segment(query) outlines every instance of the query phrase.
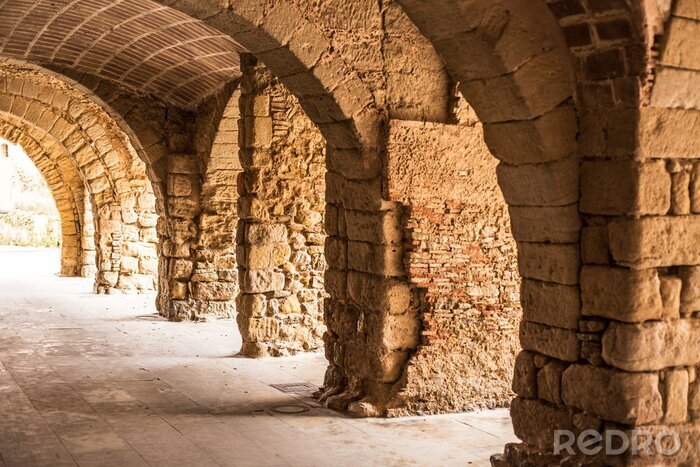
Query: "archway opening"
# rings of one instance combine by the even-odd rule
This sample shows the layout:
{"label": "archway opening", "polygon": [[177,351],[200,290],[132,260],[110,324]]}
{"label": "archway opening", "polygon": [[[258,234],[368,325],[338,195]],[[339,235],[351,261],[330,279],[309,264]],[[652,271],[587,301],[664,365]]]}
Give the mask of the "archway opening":
{"label": "archway opening", "polygon": [[82,200],[74,197],[73,187],[69,186],[57,171],[45,165],[39,166],[28,156],[20,145],[4,139],[0,139],[0,178],[0,244],[21,247],[60,249],[60,266],[57,265],[59,273],[64,276],[94,277],[95,266],[94,228],[87,194]]}

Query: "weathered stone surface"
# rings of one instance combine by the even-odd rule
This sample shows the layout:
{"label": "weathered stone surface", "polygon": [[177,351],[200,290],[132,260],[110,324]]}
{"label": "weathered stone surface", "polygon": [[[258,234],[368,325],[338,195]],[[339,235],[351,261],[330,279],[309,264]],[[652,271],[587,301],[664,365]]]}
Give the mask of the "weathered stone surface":
{"label": "weathered stone surface", "polygon": [[513,379],[513,391],[521,397],[530,398],[537,398],[538,387],[537,374],[537,369],[533,361],[534,355],[532,352],[523,351],[519,353],[515,363]]}
{"label": "weathered stone surface", "polygon": [[576,146],[575,136],[576,132],[576,120],[575,113],[571,107],[561,106],[534,120],[487,124],[484,128],[484,138],[492,153],[501,160],[509,164],[517,165],[538,163],[562,159],[574,153]]}
{"label": "weathered stone surface", "polygon": [[638,268],[645,268],[665,266],[700,264],[700,249],[696,248],[700,241],[700,216],[665,216],[663,217],[645,217],[637,219],[615,220],[611,222],[609,227],[610,249],[615,260],[618,264]]}
{"label": "weathered stone surface", "polygon": [[519,266],[521,277],[567,285],[575,285],[579,283],[580,256],[578,245],[570,244],[556,244],[538,243],[518,242]]}
{"label": "weathered stone surface", "polygon": [[679,267],[679,276],[682,282],[680,297],[680,313],[690,313],[700,311],[700,267],[693,266]]}
{"label": "weathered stone surface", "polygon": [[578,206],[574,204],[570,206],[554,207],[527,207],[513,206],[509,207],[510,219],[514,238],[520,242],[541,242],[564,243],[573,243],[578,241],[580,237],[581,223]]}
{"label": "weathered stone surface", "polygon": [[562,405],[562,377],[563,373],[568,366],[564,363],[552,360],[543,367],[537,374],[537,397],[556,405]]}
{"label": "weathered stone surface", "polygon": [[573,286],[568,286],[528,279],[523,279],[521,286],[521,303],[523,308],[524,320],[569,329],[577,329],[581,308],[579,287]]}
{"label": "weathered stone surface", "polygon": [[603,215],[636,215],[665,214],[669,211],[671,195],[671,176],[666,169],[664,161],[658,160],[640,163],[632,161],[614,160],[612,161],[584,161],[581,166],[581,193],[580,208],[582,212]]}
{"label": "weathered stone surface", "polygon": [[577,434],[587,429],[599,430],[601,423],[596,418],[580,414],[576,414],[565,408],[557,408],[540,401],[518,397],[513,400],[511,407],[511,415],[516,436],[527,443],[549,451],[553,447],[555,430],[566,430]]}
{"label": "weathered stone surface", "polygon": [[663,394],[664,406],[664,413],[663,422],[669,424],[685,423],[688,416],[689,379],[687,370],[676,370],[665,373]]}
{"label": "weathered stone surface", "polygon": [[579,408],[592,415],[625,424],[641,424],[652,423],[661,419],[663,415],[662,398],[658,388],[659,384],[658,376],[654,374],[642,373],[630,373],[584,365],[577,364],[569,366],[564,372],[562,379],[562,398],[567,406]]}
{"label": "weathered stone surface", "polygon": [[520,324],[520,339],[523,349],[541,353],[548,356],[564,361],[574,362],[578,360],[580,355],[580,345],[575,332],[571,330],[562,329],[525,321]]}
{"label": "weathered stone surface", "polygon": [[599,266],[584,266],[581,272],[582,314],[588,316],[599,316],[627,322],[638,322],[662,319],[664,315],[664,307],[661,295],[661,284],[657,271],[653,269],[637,270],[622,268]]}
{"label": "weathered stone surface", "polygon": [[576,202],[579,196],[578,181],[579,164],[577,158],[568,158],[551,163],[516,166],[500,163],[497,169],[498,181],[508,205],[523,206],[565,206]]}
{"label": "weathered stone surface", "polygon": [[284,289],[285,277],[283,273],[269,270],[251,270],[245,272],[243,290],[246,293],[257,293],[274,291]]}
{"label": "weathered stone surface", "polygon": [[695,365],[700,362],[700,322],[692,319],[682,319],[671,321],[658,321],[636,324],[611,323],[603,337],[603,358],[608,364],[627,371],[654,371],[676,366]]}
{"label": "weathered stone surface", "polygon": [[583,264],[608,264],[610,261],[609,245],[608,244],[608,230],[606,226],[589,226],[583,228],[581,239],[581,252]]}

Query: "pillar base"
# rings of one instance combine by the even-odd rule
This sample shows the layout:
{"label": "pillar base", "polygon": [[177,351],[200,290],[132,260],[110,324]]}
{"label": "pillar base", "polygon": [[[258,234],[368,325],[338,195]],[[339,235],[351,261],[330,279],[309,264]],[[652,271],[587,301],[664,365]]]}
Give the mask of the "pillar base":
{"label": "pillar base", "polygon": [[231,318],[235,316],[236,312],[235,300],[223,301],[214,301],[204,300],[186,299],[184,300],[169,300],[165,301],[164,306],[159,307],[159,313],[170,320],[175,321],[205,321],[209,318]]}

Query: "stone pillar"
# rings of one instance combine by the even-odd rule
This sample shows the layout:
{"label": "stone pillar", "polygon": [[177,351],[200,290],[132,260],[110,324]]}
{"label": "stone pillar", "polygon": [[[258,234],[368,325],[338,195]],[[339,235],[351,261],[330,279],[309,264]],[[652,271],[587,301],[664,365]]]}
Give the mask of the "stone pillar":
{"label": "stone pillar", "polygon": [[[215,170],[214,166],[222,161],[212,156],[204,174],[201,169],[200,158],[192,143],[198,138],[190,124],[194,118],[172,114],[169,123],[169,149],[171,153],[166,156],[166,168],[165,183],[160,185],[161,197],[165,200],[164,213],[158,219],[157,230],[161,240],[159,270],[159,293],[157,304],[160,313],[172,320],[201,320],[208,316],[231,317],[235,311],[236,276],[235,271],[234,236],[235,228],[229,218],[236,216],[231,211],[235,203],[231,198],[230,183],[221,185],[216,182],[217,174],[225,178],[231,174]],[[236,158],[238,154],[234,151],[225,157]]]}
{"label": "stone pillar", "polygon": [[0,144],[0,212],[7,212],[13,209],[12,202],[12,161],[10,157],[9,148],[7,144]]}
{"label": "stone pillar", "polygon": [[79,208],[83,211],[78,215],[81,220],[80,239],[80,243],[81,249],[79,275],[82,277],[93,277],[97,272],[96,259],[95,228],[92,204],[90,200],[90,194],[84,189],[83,203]]}
{"label": "stone pillar", "polygon": [[238,324],[243,337],[242,354],[253,357],[285,355],[301,351],[315,350],[322,347],[324,279],[325,262],[323,248],[325,234],[323,226],[324,206],[324,141],[317,129],[304,114],[296,100],[262,66],[258,66],[249,55],[242,58],[241,107],[241,162],[244,171],[239,178],[239,218],[237,252],[241,292],[238,301]]}

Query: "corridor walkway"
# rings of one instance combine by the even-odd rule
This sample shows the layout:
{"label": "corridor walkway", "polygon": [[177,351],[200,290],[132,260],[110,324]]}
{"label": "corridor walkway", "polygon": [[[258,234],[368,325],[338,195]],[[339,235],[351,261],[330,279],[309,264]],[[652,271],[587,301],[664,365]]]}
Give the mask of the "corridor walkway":
{"label": "corridor walkway", "polygon": [[514,440],[507,410],[455,415],[396,419],[352,419],[319,406],[309,396],[310,389],[322,383],[325,361],[322,353],[277,359],[250,360],[234,356],[241,343],[233,321],[173,323],[156,316],[152,296],[93,296],[91,279],[59,278],[53,273],[59,263],[57,251],[0,247],[0,462],[0,466],[117,465],[207,466],[212,465],[298,466],[431,465],[488,465],[489,455],[503,451],[503,444]]}

